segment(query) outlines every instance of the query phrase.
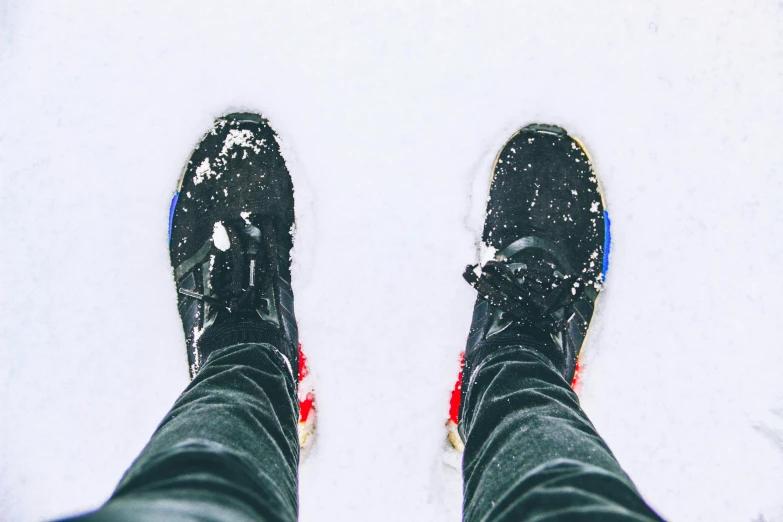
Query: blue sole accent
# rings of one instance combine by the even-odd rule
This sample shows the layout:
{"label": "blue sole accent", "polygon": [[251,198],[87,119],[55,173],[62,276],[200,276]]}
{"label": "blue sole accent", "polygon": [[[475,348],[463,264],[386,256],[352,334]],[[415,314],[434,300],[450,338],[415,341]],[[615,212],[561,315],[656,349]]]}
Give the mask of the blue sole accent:
{"label": "blue sole accent", "polygon": [[173,223],[173,219],[174,213],[178,200],[179,192],[175,192],[171,202],[169,215],[168,230],[168,236],[169,244],[171,243]]}
{"label": "blue sole accent", "polygon": [[606,275],[608,271],[609,267],[609,259],[611,247],[611,224],[609,216],[608,211],[604,210],[605,233],[605,237],[603,253],[603,258],[602,275],[604,280],[606,280]]}

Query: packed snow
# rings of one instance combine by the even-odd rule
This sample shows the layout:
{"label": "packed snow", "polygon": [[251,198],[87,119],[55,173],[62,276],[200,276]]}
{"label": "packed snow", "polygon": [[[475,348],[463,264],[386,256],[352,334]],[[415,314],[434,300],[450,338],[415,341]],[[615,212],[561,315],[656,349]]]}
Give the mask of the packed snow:
{"label": "packed snow", "polygon": [[198,140],[222,113],[241,110],[264,113],[278,133],[296,185],[297,209],[294,284],[298,320],[318,400],[318,437],[301,473],[301,521],[458,521],[460,516],[460,483],[454,455],[444,451],[449,397],[467,335],[475,293],[460,277],[465,266],[479,260],[480,223],[492,159],[509,136],[530,121],[561,125],[584,143],[594,161],[613,223],[611,268],[587,345],[580,392],[584,408],[652,507],[674,521],[783,521],[783,385],[779,326],[783,258],[780,141],[783,130],[783,5],[778,0],[617,2],[448,1],[342,2],[114,2],[0,1],[0,346],[0,520],[35,521],[82,512],[102,504],[188,381],[187,361],[167,249],[167,213],[181,170]]}

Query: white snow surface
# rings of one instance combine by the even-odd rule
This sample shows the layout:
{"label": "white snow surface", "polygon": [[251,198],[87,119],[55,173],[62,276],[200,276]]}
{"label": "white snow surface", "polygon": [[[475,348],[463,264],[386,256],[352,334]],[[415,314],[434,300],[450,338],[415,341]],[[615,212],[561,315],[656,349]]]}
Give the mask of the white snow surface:
{"label": "white snow surface", "polygon": [[783,384],[780,336],[783,209],[780,136],[783,132],[783,5],[779,1],[537,2],[529,1],[339,2],[73,1],[3,0],[0,5],[0,295],[0,520],[42,520],[95,508],[106,499],[189,379],[167,248],[167,213],[179,174],[198,139],[219,115],[238,110],[261,111],[278,131],[296,186],[298,222],[294,282],[298,318],[319,401],[317,441],[301,472],[301,521],[459,521],[459,475],[442,462],[447,403],[469,326],[475,292],[460,278],[465,265],[477,261],[480,225],[492,157],[513,131],[530,122],[559,123],[586,143],[602,183],[613,224],[612,266],[585,354],[582,405],[648,501],[665,517],[679,521],[783,521]]}

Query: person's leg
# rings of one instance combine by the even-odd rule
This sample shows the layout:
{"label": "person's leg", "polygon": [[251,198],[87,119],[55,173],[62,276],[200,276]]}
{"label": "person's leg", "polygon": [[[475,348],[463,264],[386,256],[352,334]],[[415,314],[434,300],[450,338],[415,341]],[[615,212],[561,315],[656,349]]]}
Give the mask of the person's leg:
{"label": "person's leg", "polygon": [[134,520],[295,521],[297,516],[297,470],[299,455],[297,429],[298,411],[293,376],[276,348],[267,343],[242,343],[215,350],[160,425],[149,443],[125,475],[109,501],[98,511],[83,518],[87,521]]}
{"label": "person's leg", "polygon": [[466,440],[463,464],[464,486],[464,521],[539,520],[659,520],[658,516],[648,507],[580,407],[577,396],[552,362],[537,348],[512,346],[489,355],[475,372],[466,399],[462,422]]}
{"label": "person's leg", "polygon": [[512,137],[498,156],[494,169],[483,236],[482,263],[467,268],[464,278],[479,291],[465,355],[459,427],[465,446],[463,461],[464,493],[463,517],[465,521],[574,520],[661,520],[645,503],[583,411],[570,384],[608,264],[608,224],[595,174],[581,145],[558,126],[530,125]]}
{"label": "person's leg", "polygon": [[119,484],[111,499],[100,510],[85,517],[89,521],[126,520],[294,521],[297,517],[297,471],[299,456],[297,383],[298,379],[298,342],[290,270],[294,222],[293,186],[274,132],[260,115],[239,112],[219,118],[197,146],[186,167],[172,203],[169,227],[169,246],[192,381]]}

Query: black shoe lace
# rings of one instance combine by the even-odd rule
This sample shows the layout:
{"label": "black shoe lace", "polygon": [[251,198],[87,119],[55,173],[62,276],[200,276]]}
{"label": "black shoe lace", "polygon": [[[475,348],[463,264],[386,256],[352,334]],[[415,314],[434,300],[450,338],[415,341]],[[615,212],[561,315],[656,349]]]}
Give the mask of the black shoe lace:
{"label": "black shoe lace", "polygon": [[567,262],[563,261],[561,256],[549,249],[556,248],[547,242],[534,238],[524,238],[520,241],[528,240],[529,245],[505,257],[507,249],[483,265],[477,264],[467,266],[463,276],[466,281],[477,290],[479,294],[491,304],[509,314],[520,323],[535,326],[556,334],[565,329],[573,314],[566,316],[557,312],[565,309],[579,298],[584,288],[580,278],[574,276]]}
{"label": "black shoe lace", "polygon": [[216,257],[209,277],[216,295],[207,295],[183,288],[178,289],[179,293],[225,309],[232,313],[251,310],[256,306],[258,295],[270,286],[277,271],[278,246],[274,226],[270,220],[257,221],[251,218],[251,223],[221,222],[229,239],[229,248],[224,252],[213,245],[210,253]]}

